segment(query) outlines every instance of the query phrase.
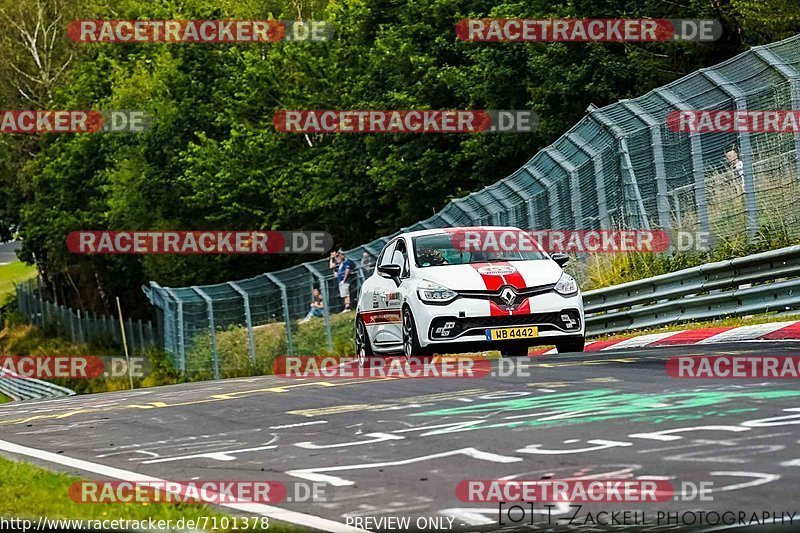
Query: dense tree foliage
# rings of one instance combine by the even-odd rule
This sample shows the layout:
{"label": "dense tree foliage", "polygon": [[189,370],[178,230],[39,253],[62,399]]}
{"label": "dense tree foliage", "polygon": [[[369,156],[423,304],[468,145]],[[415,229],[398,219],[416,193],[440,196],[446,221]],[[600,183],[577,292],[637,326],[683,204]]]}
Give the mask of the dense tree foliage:
{"label": "dense tree foliage", "polygon": [[[495,2],[483,0],[285,0],[240,2],[232,0],[0,0],[0,108],[141,109],[153,115],[153,127],[143,134],[0,135],[0,238],[18,227],[24,240],[23,259],[36,263],[59,299],[97,310],[107,309],[114,295],[125,296],[129,307],[142,306],[139,285],[151,279],[170,286],[227,281],[285,266],[309,257],[173,256],[75,256],[66,251],[65,235],[76,229],[326,229],[343,246],[356,245],[426,217],[452,199],[505,177],[580,118],[589,104],[603,105],[636,95],[759,44],[789,36],[800,29],[797,0],[536,0]],[[467,43],[456,39],[453,25],[463,17],[591,17],[716,18],[725,26],[724,37],[715,43],[587,44]],[[271,117],[279,109],[533,109],[542,119],[537,133],[513,135],[286,134],[275,131]],[[68,21],[75,19],[265,19],[327,19],[337,31],[330,42],[229,45],[169,44],[73,44],[63,34]],[[28,40],[9,21],[25,21],[33,29],[38,19],[62,32],[52,45]],[[33,52],[48,47],[49,64],[41,65]]]}

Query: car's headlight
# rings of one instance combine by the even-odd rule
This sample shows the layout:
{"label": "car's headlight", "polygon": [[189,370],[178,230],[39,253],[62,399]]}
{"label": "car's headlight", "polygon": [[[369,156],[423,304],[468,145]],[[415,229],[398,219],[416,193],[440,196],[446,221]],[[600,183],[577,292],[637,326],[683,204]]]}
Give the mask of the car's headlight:
{"label": "car's headlight", "polygon": [[420,300],[433,303],[442,303],[450,301],[457,297],[457,293],[442,285],[425,280],[419,284],[417,290]]}
{"label": "car's headlight", "polygon": [[566,273],[562,273],[561,277],[556,284],[554,288],[556,292],[562,295],[567,296],[575,295],[578,291],[578,285],[576,281],[573,277]]}

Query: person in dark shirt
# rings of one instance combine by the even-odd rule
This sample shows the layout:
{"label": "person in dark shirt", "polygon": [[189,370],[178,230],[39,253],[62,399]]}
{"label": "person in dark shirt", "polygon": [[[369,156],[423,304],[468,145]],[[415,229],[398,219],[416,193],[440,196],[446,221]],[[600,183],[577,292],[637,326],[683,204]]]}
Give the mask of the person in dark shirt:
{"label": "person in dark shirt", "polygon": [[340,249],[337,253],[338,266],[337,273],[337,279],[339,286],[339,293],[344,302],[344,308],[342,313],[350,311],[351,306],[350,295],[350,285],[354,275],[356,267],[354,263],[344,255],[344,251]]}

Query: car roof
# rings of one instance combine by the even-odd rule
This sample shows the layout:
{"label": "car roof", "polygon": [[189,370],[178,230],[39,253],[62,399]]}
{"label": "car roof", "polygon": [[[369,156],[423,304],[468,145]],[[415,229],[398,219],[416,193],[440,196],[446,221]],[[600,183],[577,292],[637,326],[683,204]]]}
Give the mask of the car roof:
{"label": "car roof", "polygon": [[432,235],[456,231],[467,231],[471,230],[476,231],[509,230],[522,231],[520,228],[508,226],[471,226],[467,227],[449,227],[429,229],[415,231],[402,233],[396,236],[405,236],[411,238],[426,235]]}

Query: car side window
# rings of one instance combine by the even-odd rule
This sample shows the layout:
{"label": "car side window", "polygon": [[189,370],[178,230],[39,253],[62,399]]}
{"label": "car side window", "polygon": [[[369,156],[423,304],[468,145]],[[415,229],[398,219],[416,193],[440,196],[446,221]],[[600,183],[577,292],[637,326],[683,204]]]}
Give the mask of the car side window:
{"label": "car side window", "polygon": [[396,244],[396,240],[386,245],[381,253],[378,263],[378,267],[379,266],[387,265],[392,263],[393,255],[392,251]]}
{"label": "car side window", "polygon": [[408,255],[405,243],[401,238],[397,243],[397,246],[393,254],[393,263],[397,264],[402,266],[402,270],[401,277],[407,277],[410,275],[409,266]]}

